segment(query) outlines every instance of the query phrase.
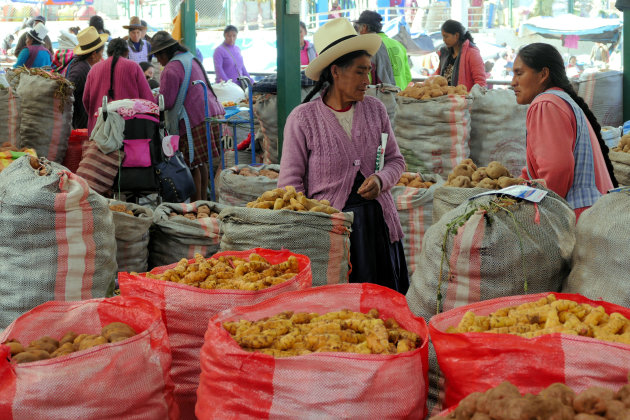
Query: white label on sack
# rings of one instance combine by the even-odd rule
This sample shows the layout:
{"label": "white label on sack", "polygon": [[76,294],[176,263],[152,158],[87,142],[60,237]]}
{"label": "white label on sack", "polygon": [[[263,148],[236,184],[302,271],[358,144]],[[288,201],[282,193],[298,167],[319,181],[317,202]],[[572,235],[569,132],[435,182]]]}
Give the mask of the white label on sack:
{"label": "white label on sack", "polygon": [[523,199],[535,203],[539,203],[547,195],[547,191],[537,189],[524,185],[515,185],[499,190],[495,190],[478,194],[470,198],[470,200],[480,197],[488,195],[506,195],[514,197]]}

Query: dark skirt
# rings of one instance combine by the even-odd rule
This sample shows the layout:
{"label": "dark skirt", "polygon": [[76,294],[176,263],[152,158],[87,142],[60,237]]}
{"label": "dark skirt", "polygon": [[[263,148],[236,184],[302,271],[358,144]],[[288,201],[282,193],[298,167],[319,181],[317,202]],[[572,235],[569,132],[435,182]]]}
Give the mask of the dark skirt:
{"label": "dark skirt", "polygon": [[365,179],[362,175],[358,173],[350,196],[347,201],[343,211],[353,211],[354,217],[350,239],[350,252],[351,272],[349,278],[350,283],[373,283],[388,287],[405,295],[409,286],[409,280],[402,242],[390,243],[389,231],[384,218],[382,209],[377,200],[365,200],[356,192]]}

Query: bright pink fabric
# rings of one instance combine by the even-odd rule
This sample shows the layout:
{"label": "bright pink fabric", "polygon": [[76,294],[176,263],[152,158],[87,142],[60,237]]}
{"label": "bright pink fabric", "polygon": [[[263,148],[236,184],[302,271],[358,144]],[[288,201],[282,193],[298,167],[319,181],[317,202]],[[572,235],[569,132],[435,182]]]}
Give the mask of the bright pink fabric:
{"label": "bright pink fabric", "polygon": [[[487,86],[486,77],[485,66],[479,50],[476,46],[471,46],[469,40],[466,40],[462,45],[460,53],[461,56],[459,65],[458,84],[465,84],[469,92],[475,84],[482,86]],[[440,66],[439,66],[434,74],[439,75],[441,70]],[[437,53],[441,54],[443,50]]]}
{"label": "bright pink fabric", "polygon": [[[116,64],[114,78],[114,100],[127,99],[145,99],[152,102],[156,102],[142,70],[138,64],[133,61],[120,57]],[[95,113],[102,104],[103,96],[107,95],[110,85],[110,77],[111,65],[113,58],[110,57],[106,60],[98,63],[93,66],[88,74],[83,97],[83,101],[88,117],[88,132],[90,135],[96,121]]]}
{"label": "bright pink fabric", "polygon": [[[574,165],[575,165],[573,153],[576,135],[576,119],[571,107],[562,98],[550,94],[538,96],[531,104],[527,113],[527,164],[533,179],[545,179],[547,187],[562,197],[566,196],[573,183]],[[595,173],[595,179],[598,190],[603,194],[613,187],[595,132],[589,124],[590,139],[593,150]],[[575,209],[576,218],[587,208]],[[522,178],[528,179],[527,168],[523,168]]]}

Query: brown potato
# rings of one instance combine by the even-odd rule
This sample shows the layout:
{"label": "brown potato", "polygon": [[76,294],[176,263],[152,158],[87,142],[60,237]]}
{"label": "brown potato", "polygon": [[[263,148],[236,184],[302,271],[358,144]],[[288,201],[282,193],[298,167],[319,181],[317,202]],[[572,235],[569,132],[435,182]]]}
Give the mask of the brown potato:
{"label": "brown potato", "polygon": [[19,353],[12,357],[12,361],[16,363],[25,363],[48,359],[50,358],[50,354],[44,350],[38,349],[29,349]]}
{"label": "brown potato", "polygon": [[548,398],[554,398],[560,400],[563,404],[568,406],[573,407],[573,401],[576,395],[574,391],[566,385],[561,383],[554,383],[541,391],[539,394],[540,396]]}
{"label": "brown potato", "polygon": [[54,352],[59,346],[59,342],[51,337],[45,336],[37,340],[32,341],[29,345],[27,349],[36,349],[43,350],[49,353]]}
{"label": "brown potato", "polygon": [[135,330],[127,324],[120,322],[112,322],[101,329],[101,335],[110,342],[115,342],[119,341],[135,336],[136,334]]}
{"label": "brown potato", "polygon": [[24,351],[24,347],[23,346],[18,340],[13,339],[3,343],[3,344],[7,345],[10,349],[10,354],[13,355],[17,354]]}
{"label": "brown potato", "polygon": [[71,331],[69,331],[63,336],[59,342],[59,345],[62,346],[67,343],[73,343],[76,338],[78,335],[75,333]]}
{"label": "brown potato", "polygon": [[573,402],[573,407],[576,412],[591,414],[605,414],[607,407],[607,401],[613,400],[615,396],[615,393],[609,389],[598,387],[591,387],[576,396]]}
{"label": "brown potato", "polygon": [[69,342],[66,342],[62,345],[50,355],[51,358],[55,358],[58,357],[73,353],[75,351],[74,348],[73,343]]}

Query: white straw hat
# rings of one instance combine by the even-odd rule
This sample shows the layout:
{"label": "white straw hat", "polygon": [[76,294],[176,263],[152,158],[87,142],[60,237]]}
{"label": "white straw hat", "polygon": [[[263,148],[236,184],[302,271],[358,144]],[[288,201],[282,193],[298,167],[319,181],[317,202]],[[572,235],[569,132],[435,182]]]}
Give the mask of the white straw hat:
{"label": "white straw hat", "polygon": [[329,21],[318,29],[313,38],[315,49],[318,55],[308,66],[305,70],[306,76],[313,80],[318,81],[321,73],[324,69],[337,59],[342,56],[355,51],[363,50],[367,51],[370,55],[375,55],[381,45],[382,41],[378,34],[371,34],[357,35],[357,34],[351,22],[345,18],[337,18]]}
{"label": "white straw hat", "polygon": [[40,22],[38,22],[33,28],[32,30],[28,32],[28,35],[41,43],[44,43],[44,38],[47,36],[48,30],[44,24]]}
{"label": "white straw hat", "polygon": [[109,35],[105,33],[99,35],[95,27],[90,26],[85,29],[79,32],[77,36],[78,44],[74,49],[74,54],[81,55],[87,54],[91,52],[96,50],[105,44],[107,40]]}

